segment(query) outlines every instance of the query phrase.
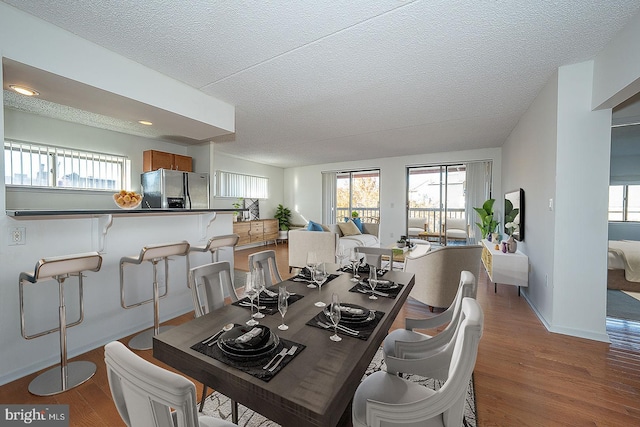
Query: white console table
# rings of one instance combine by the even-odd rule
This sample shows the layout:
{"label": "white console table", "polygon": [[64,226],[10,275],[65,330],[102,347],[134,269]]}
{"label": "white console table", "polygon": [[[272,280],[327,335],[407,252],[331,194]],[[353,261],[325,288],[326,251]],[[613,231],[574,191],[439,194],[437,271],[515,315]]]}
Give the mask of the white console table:
{"label": "white console table", "polygon": [[482,262],[487,272],[490,279],[494,284],[494,292],[497,292],[497,283],[518,286],[518,295],[520,295],[520,287],[528,287],[528,257],[519,251],[512,253],[504,253],[500,250],[495,250],[495,243],[487,240],[483,240]]}

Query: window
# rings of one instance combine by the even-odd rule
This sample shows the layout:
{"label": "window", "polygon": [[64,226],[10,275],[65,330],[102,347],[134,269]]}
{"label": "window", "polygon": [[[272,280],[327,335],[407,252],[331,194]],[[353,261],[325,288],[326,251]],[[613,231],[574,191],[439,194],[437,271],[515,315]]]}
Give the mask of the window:
{"label": "window", "polygon": [[218,170],[216,174],[217,197],[241,198],[262,199],[267,199],[269,196],[268,186],[269,182],[268,178],[229,172]]}
{"label": "window", "polygon": [[619,221],[640,222],[640,185],[610,185],[609,190],[609,202],[608,217],[609,221]]}
{"label": "window", "polygon": [[345,217],[350,218],[353,211],[357,212],[359,217],[365,222],[369,222],[378,223],[380,219],[379,200],[379,170],[370,170],[368,171],[362,171],[340,172],[336,173],[336,222],[343,222]]}
{"label": "window", "polygon": [[83,151],[72,149],[8,140],[4,141],[5,181],[6,185],[30,187],[67,188],[89,190],[112,190],[128,188],[129,184],[129,165],[126,157],[102,153]]}

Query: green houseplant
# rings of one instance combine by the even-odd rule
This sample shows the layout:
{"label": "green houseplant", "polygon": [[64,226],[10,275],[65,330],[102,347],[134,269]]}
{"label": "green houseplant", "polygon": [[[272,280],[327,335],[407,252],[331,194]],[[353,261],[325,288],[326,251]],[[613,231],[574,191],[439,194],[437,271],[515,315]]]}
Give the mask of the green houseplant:
{"label": "green houseplant", "polygon": [[[244,199],[242,198],[238,198],[232,205],[234,209],[240,209],[244,207]],[[237,220],[239,215],[239,211],[236,211],[233,213],[234,217],[234,221],[236,221]]]}
{"label": "green houseplant", "polygon": [[498,221],[495,220],[494,215],[493,206],[495,202],[495,199],[487,199],[483,204],[482,208],[475,207],[473,208],[478,214],[480,218],[480,222],[475,222],[481,231],[483,239],[487,238],[488,234],[494,232],[498,226]]}
{"label": "green houseplant", "polygon": [[354,210],[354,211],[351,212],[351,217],[354,219],[359,217],[359,213],[358,212]]}
{"label": "green houseplant", "polygon": [[273,217],[279,221],[279,231],[286,231],[290,229],[291,212],[290,209],[285,207],[281,204],[279,204],[276,209],[276,213]]}

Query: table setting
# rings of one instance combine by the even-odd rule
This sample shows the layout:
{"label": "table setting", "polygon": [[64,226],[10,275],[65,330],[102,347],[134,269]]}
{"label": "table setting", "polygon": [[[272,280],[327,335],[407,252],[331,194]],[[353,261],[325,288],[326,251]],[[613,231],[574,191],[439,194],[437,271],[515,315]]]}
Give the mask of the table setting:
{"label": "table setting", "polygon": [[305,349],[305,345],[280,337],[264,325],[257,325],[253,326],[234,324],[229,329],[215,334],[209,338],[192,345],[191,349],[206,355],[264,381],[268,382],[293,359]]}
{"label": "table setting", "polygon": [[[245,308],[250,310],[257,309],[261,314],[271,315],[278,312],[278,292],[274,291],[271,289],[264,289],[263,291],[255,295],[252,299],[248,296],[232,303],[233,305]],[[303,298],[302,295],[294,293],[288,293],[288,304],[290,305]]]}
{"label": "table setting", "polygon": [[[359,305],[347,303],[341,303],[334,297],[332,297],[332,304],[324,308],[306,323],[307,325],[322,329],[332,330],[336,334],[367,340],[382,318],[385,313],[381,311],[371,310]],[[337,319],[333,316],[332,310],[337,309],[339,312]]]}

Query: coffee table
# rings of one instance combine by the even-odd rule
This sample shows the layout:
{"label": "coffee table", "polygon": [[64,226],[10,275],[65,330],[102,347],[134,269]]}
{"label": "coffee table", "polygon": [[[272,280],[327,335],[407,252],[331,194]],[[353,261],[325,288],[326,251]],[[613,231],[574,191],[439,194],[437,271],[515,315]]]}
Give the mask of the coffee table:
{"label": "coffee table", "polygon": [[428,241],[435,241],[440,244],[443,244],[443,234],[439,232],[428,231],[425,231],[418,233],[418,238]]}

